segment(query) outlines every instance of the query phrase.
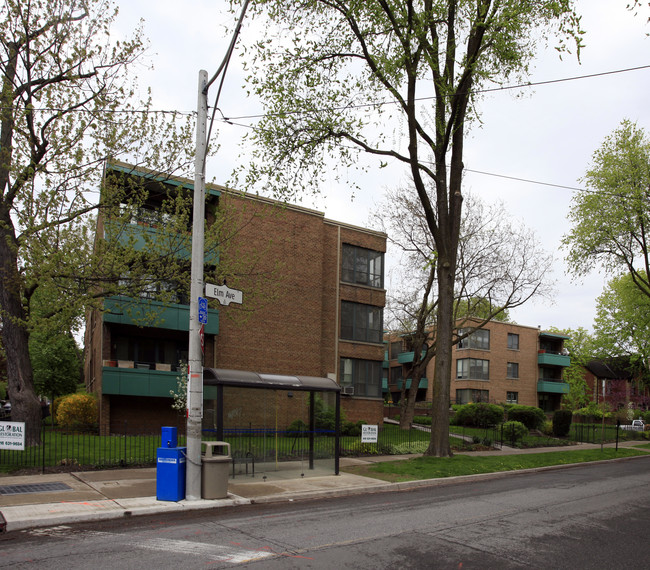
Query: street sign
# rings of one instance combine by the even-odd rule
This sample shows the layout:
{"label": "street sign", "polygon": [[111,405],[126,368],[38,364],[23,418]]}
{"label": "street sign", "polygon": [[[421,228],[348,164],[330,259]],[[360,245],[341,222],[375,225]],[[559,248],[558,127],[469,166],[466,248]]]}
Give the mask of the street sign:
{"label": "street sign", "polygon": [[243,304],[243,291],[232,289],[225,285],[219,286],[206,283],[205,286],[205,295],[208,297],[215,298],[223,305],[229,305],[230,303]]}
{"label": "street sign", "polygon": [[208,320],[208,305],[206,297],[198,297],[198,315],[199,323],[203,324],[207,324]]}

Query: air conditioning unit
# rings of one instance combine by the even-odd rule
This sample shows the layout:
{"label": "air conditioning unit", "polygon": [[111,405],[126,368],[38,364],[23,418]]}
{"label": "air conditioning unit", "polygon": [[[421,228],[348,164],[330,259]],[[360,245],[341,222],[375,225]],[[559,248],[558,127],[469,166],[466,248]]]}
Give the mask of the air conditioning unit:
{"label": "air conditioning unit", "polygon": [[350,396],[354,395],[354,386],[352,385],[346,385],[342,387],[342,392],[344,395],[348,395]]}

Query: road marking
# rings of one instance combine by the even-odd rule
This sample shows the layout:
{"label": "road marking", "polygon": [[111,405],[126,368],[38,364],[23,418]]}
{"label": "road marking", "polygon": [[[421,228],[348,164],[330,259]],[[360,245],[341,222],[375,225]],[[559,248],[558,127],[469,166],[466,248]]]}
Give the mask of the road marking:
{"label": "road marking", "polygon": [[157,539],[150,539],[143,541],[141,538],[133,541],[124,541],[128,544],[135,547],[177,554],[181,553],[191,555],[196,555],[203,556],[218,561],[224,561],[236,563],[241,563],[275,556],[275,553],[271,551],[250,550],[243,548],[235,548],[231,546],[219,545],[181,540]]}

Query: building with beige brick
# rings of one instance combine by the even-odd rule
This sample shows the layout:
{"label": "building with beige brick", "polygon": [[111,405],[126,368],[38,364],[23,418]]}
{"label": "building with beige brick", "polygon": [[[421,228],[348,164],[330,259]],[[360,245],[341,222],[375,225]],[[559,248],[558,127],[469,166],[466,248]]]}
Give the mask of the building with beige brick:
{"label": "building with beige brick", "polygon": [[[491,321],[482,328],[476,330],[453,347],[452,354],[451,403],[465,404],[471,402],[512,403],[540,407],[545,411],[550,412],[560,407],[562,394],[568,393],[568,384],[563,381],[562,372],[571,362],[564,349],[565,336],[511,323]],[[399,401],[403,381],[410,388],[412,379],[408,377],[409,363],[413,362],[414,354],[408,347],[408,336],[387,335],[388,344],[386,368],[387,372],[384,383],[385,396],[393,401]],[[435,358],[428,364],[426,376],[420,380],[417,401],[432,401],[432,382]]]}
{"label": "building with beige brick", "polygon": [[[227,189],[221,186],[207,185],[206,199],[226,217],[231,231],[219,254],[224,261],[239,262],[241,271],[228,278],[228,286],[243,291],[243,304],[223,306],[211,299],[204,334],[204,367],[268,373],[332,378],[342,386],[342,407],[347,419],[379,423],[382,417],[383,311],[386,295],[383,282],[386,234],[329,220],[321,212]],[[187,360],[189,312],[187,297],[178,296],[177,302],[162,305],[144,297],[140,299],[115,297],[104,299],[103,310],[95,310],[87,317],[85,379],[88,390],[99,395],[101,432],[122,432],[125,422],[135,426],[142,423],[152,427],[178,423],[178,412],[172,409],[170,391],[176,389],[182,362]],[[290,422],[293,416],[286,408],[286,395],[281,406],[259,400],[274,395],[237,396],[238,405],[247,409],[246,423],[256,422],[256,416],[266,415],[266,421]],[[148,190],[161,187],[191,193],[192,181],[178,178],[163,180],[144,170],[117,162],[106,167],[106,176],[145,177]],[[142,327],[137,319],[138,311],[156,305],[159,312],[155,322]],[[133,231],[156,232],[155,226],[134,222]],[[225,412],[233,425],[238,421],[237,405]],[[97,233],[104,237],[106,220],[98,220]],[[206,400],[204,421],[210,423],[211,404]],[[206,386],[206,399],[212,398]]]}

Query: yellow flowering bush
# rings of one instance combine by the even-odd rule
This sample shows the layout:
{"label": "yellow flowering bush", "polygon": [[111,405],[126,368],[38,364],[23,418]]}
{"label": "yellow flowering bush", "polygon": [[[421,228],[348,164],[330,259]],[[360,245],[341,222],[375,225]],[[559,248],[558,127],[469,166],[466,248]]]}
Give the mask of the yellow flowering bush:
{"label": "yellow flowering bush", "polygon": [[59,426],[69,429],[89,429],[98,423],[98,408],[96,399],[92,395],[77,393],[65,396],[61,399],[56,408],[56,421]]}

